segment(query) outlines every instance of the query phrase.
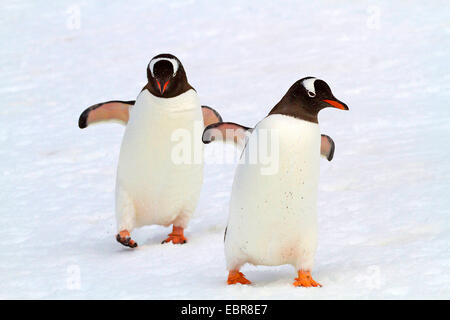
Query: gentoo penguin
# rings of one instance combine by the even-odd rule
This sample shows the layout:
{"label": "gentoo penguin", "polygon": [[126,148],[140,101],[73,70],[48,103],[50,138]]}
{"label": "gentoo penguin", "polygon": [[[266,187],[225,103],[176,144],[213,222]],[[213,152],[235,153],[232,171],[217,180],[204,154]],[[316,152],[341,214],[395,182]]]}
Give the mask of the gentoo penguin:
{"label": "gentoo penguin", "polygon": [[84,128],[93,123],[107,120],[118,121],[126,125],[121,147],[117,172],[115,205],[118,233],[116,238],[119,243],[132,248],[136,247],[137,243],[131,239],[130,232],[137,227],[156,224],[166,226],[173,225],[173,230],[163,242],[171,242],[175,244],[181,244],[186,242],[184,231],[196,207],[202,185],[203,173],[203,146],[201,140],[203,130],[207,125],[222,121],[220,115],[213,109],[200,105],[198,96],[194,88],[189,84],[183,66],[178,58],[170,54],[160,54],[151,59],[147,67],[147,76],[148,82],[139,94],[136,101],[111,101],[94,105],[86,109],[79,117],[79,127]]}
{"label": "gentoo penguin", "polygon": [[[318,122],[318,112],[325,107],[332,107],[348,111],[348,106],[335,98],[326,82],[317,78],[307,77],[295,82],[281,100],[261,122],[253,129],[228,122],[206,126],[202,139],[205,144],[215,140],[233,141],[245,146],[235,173],[230,203],[228,224],[225,233],[225,252],[228,272],[228,284],[247,284],[251,283],[239,270],[245,263],[270,266],[288,264],[293,265],[299,273],[293,285],[307,287],[320,286],[311,275],[317,243],[317,198],[319,174],[319,161],[320,153],[331,161],[334,151],[334,142],[330,137],[320,134]],[[268,140],[277,141],[270,146],[276,146],[270,151],[278,163],[275,170],[264,172],[264,164],[260,161],[250,161],[258,157],[250,153],[263,149]]]}

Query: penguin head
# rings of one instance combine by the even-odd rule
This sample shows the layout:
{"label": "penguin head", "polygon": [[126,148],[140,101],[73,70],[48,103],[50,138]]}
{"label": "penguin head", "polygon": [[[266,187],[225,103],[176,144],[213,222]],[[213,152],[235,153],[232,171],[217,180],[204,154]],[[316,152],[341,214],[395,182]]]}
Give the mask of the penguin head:
{"label": "penguin head", "polygon": [[182,65],[178,58],[170,54],[159,54],[151,59],[147,68],[147,76],[148,82],[147,87],[154,96],[167,98],[176,96],[185,91],[186,86],[190,87],[187,81],[186,74]]}
{"label": "penguin head", "polygon": [[333,94],[328,84],[324,81],[314,77],[307,77],[297,81],[294,85],[292,85],[287,94],[292,100],[299,104],[308,112],[312,114],[317,114],[321,110],[327,107],[331,107],[343,110],[349,110],[346,104],[338,100]]}

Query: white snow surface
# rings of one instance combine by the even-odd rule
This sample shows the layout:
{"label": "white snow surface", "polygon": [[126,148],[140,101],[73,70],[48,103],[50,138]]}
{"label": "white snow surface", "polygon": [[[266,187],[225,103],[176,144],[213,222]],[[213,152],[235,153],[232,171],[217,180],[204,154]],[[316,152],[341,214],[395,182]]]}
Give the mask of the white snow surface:
{"label": "white snow surface", "polygon": [[[450,30],[448,1],[198,1],[70,1],[5,1],[0,12],[0,178],[0,298],[53,299],[111,298],[128,299],[379,299],[450,298],[450,147]],[[118,155],[124,127],[116,124],[102,124],[81,130],[77,127],[78,115],[91,104],[114,99],[133,100],[146,82],[146,68],[152,56],[165,52],[174,54],[182,61],[190,82],[199,94],[202,103],[218,109],[225,120],[252,126],[262,119],[295,81],[310,75],[327,81],[336,97],[349,105],[349,112],[328,108],[319,115],[321,131],[333,137],[337,147],[332,163],[322,159],[319,189],[319,243],[313,275],[323,288],[295,288],[292,284],[296,275],[292,267],[245,267],[241,269],[254,284],[227,286],[223,242],[235,163],[219,164],[221,151],[236,156],[234,147],[217,143],[206,146],[205,178],[200,202],[186,233],[189,241],[186,245],[159,244],[171,230],[160,226],[143,227],[132,234],[140,246],[134,251],[115,242],[114,191]]]}

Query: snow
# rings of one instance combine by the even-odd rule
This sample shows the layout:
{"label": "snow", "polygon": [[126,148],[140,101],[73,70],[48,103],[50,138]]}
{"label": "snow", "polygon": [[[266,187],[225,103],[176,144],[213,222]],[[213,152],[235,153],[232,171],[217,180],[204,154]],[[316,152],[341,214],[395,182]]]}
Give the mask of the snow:
{"label": "snow", "polygon": [[[321,1],[251,2],[231,1],[221,4],[208,1],[96,1],[74,0],[53,2],[10,1],[2,4],[0,15],[0,105],[0,205],[0,298],[64,299],[69,298],[168,299],[347,299],[450,298],[450,173],[449,169],[450,119],[449,24],[450,8],[448,1],[410,2],[373,1],[347,2]],[[190,81],[197,90],[203,103],[218,109],[225,120],[251,126],[264,117],[294,81],[310,75],[326,80],[336,97],[347,104],[351,111],[325,110],[320,114],[321,130],[336,141],[336,152],[332,163],[322,159],[319,192],[319,244],[313,276],[324,288],[296,288],[291,285],[296,274],[291,267],[243,267],[253,286],[226,286],[223,237],[235,164],[217,164],[219,159],[235,160],[236,151],[230,145],[208,144],[204,184],[200,202],[186,234],[190,241],[185,245],[159,244],[171,230],[158,226],[144,227],[132,233],[141,247],[132,251],[115,242],[114,183],[123,126],[105,123],[81,131],[77,126],[78,115],[90,104],[113,99],[134,99],[145,84],[145,70],[152,56],[165,52],[174,53],[183,63]]]}

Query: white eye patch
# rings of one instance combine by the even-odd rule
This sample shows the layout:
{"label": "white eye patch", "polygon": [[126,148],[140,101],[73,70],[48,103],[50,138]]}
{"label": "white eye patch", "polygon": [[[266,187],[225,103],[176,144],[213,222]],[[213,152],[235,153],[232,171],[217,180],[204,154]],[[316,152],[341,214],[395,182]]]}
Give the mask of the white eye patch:
{"label": "white eye patch", "polygon": [[156,58],[151,60],[148,66],[152,76],[154,76],[154,65],[158,62],[163,60],[168,61],[172,64],[173,68],[173,76],[175,76],[177,71],[178,71],[179,65],[177,60],[172,58],[168,58],[163,57],[159,58]]}
{"label": "white eye patch", "polygon": [[310,78],[303,81],[302,82],[303,85],[307,91],[312,93],[312,97],[316,95],[314,83],[317,79],[318,78]]}

